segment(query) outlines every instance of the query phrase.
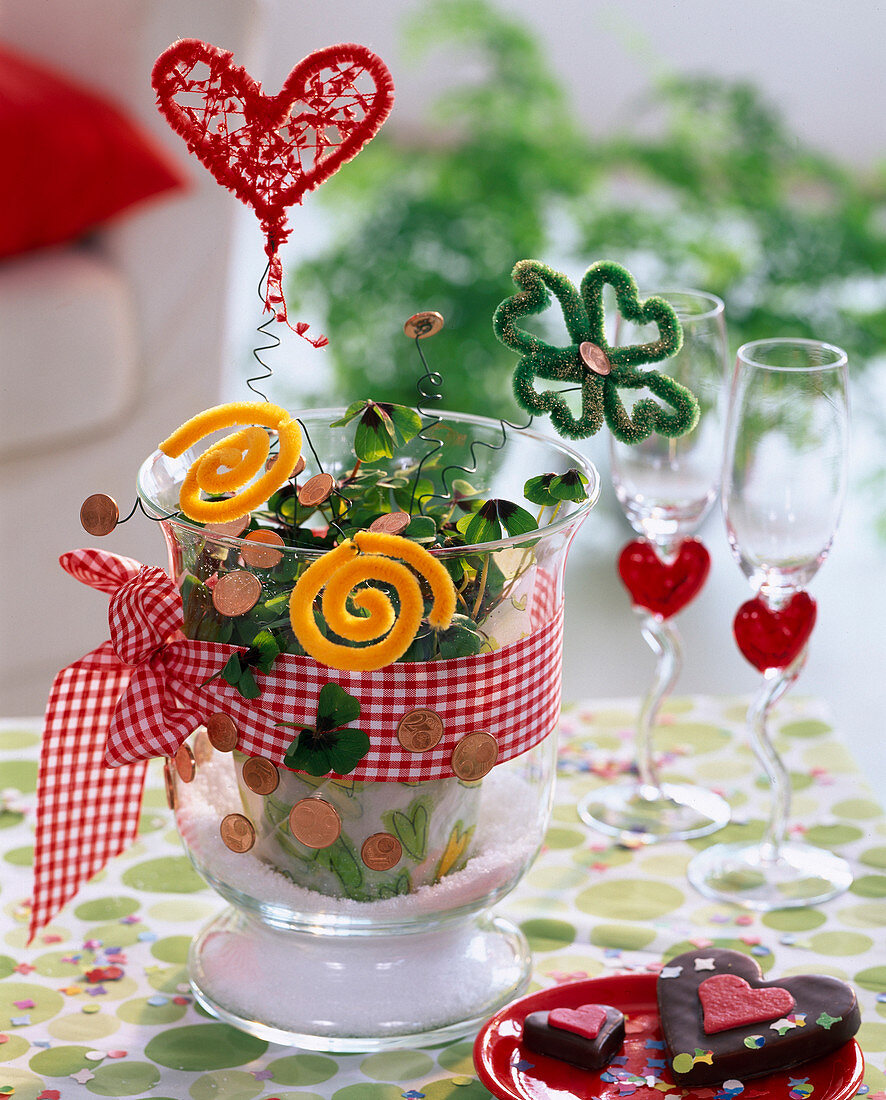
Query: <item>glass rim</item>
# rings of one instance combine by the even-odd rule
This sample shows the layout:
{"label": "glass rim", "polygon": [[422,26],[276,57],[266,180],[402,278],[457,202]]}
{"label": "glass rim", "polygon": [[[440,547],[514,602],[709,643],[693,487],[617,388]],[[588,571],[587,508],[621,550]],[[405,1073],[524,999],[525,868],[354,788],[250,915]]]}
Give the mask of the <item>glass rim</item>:
{"label": "glass rim", "polygon": [[[725,314],[725,301],[718,296],[710,292],[687,287],[668,287],[661,289],[644,289],[640,291],[641,298],[646,299],[651,296],[657,296],[665,299],[674,308],[679,320],[694,321],[706,320]],[[669,299],[667,295],[680,296],[697,299],[708,303],[708,308],[702,311],[689,313],[682,315],[674,302]]]}
{"label": "glass rim", "polygon": [[[824,341],[801,337],[774,337],[750,341],[740,346],[737,352],[737,362],[769,371],[798,372],[808,372],[839,369],[846,367],[848,363],[848,355],[842,348]],[[771,363],[756,357],[763,349],[784,349],[791,347],[808,351],[813,349],[830,354],[830,361],[810,362],[800,364]]]}
{"label": "glass rim", "polygon": [[[449,547],[435,547],[431,552],[437,558],[461,557],[471,553],[488,553],[521,545],[568,529],[575,524],[582,521],[596,504],[602,491],[602,479],[596,466],[590,458],[572,447],[561,438],[547,435],[529,428],[518,428],[519,435],[527,436],[537,442],[549,445],[569,457],[588,479],[588,497],[563,518],[537,530],[488,542]],[[159,457],[167,457],[156,449],[142,463],[137,474],[137,496],[153,519],[200,534],[205,532],[205,527],[180,515],[168,515],[149,495],[144,486],[144,479],[151,464]],[[435,415],[441,418],[487,426],[499,426],[499,419],[460,412],[435,410]],[[344,413],[343,406],[319,409],[297,410],[291,415],[303,419],[338,418]],[[238,550],[251,544],[242,538],[211,532],[212,541]],[[282,548],[283,553],[318,558],[330,549],[296,546],[286,546]]]}

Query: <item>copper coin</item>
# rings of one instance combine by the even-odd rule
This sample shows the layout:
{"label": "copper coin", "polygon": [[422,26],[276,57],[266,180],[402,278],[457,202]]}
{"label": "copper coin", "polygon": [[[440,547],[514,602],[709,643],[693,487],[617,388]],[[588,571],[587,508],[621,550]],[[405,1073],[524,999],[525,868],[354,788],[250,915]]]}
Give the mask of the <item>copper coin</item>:
{"label": "copper coin", "polygon": [[612,368],[610,361],[603,349],[591,342],[585,341],[580,344],[579,353],[584,363],[595,373],[602,376],[608,375]]}
{"label": "copper coin", "polygon": [[320,473],[309,479],[298,491],[298,502],[304,506],[312,507],[320,504],[327,500],[335,486],[335,479],[328,473]]}
{"label": "copper coin", "polygon": [[408,513],[401,511],[395,511],[378,517],[371,523],[368,529],[373,532],[380,532],[395,535],[401,535],[409,525],[411,521],[411,517]]}
{"label": "copper coin", "polygon": [[245,614],[255,606],[262,593],[262,584],[258,577],[244,570],[235,570],[220,577],[212,591],[212,603],[222,616],[235,617]]}
{"label": "copper coin", "polygon": [[255,830],[251,822],[244,815],[237,813],[230,813],[220,822],[220,835],[225,845],[231,850],[239,854],[249,851],[255,843]]}
{"label": "copper coin", "polygon": [[242,770],[243,781],[248,788],[255,793],[265,795],[272,793],[277,787],[279,783],[279,773],[276,767],[270,760],[260,757],[250,757],[245,760]]}
{"label": "copper coin", "polygon": [[239,738],[237,727],[233,721],[226,713],[216,713],[209,716],[206,721],[206,730],[208,738],[213,748],[223,752],[230,752],[237,746]]}
{"label": "copper coin", "polygon": [[196,774],[196,768],[194,755],[190,747],[187,743],[183,743],[176,752],[173,759],[176,770],[181,780],[186,783],[192,782]]}
{"label": "copper coin", "polygon": [[213,747],[205,729],[199,729],[195,737],[193,749],[194,753],[195,761],[198,767],[209,762],[212,758],[213,752]]}
{"label": "copper coin", "polygon": [[168,809],[175,811],[176,807],[176,800],[175,787],[170,760],[167,758],[164,762],[164,779]]}
{"label": "copper coin", "polygon": [[[290,477],[297,477],[302,473],[305,468],[306,464],[304,457],[300,455],[295,465]],[[274,466],[277,461],[279,456],[275,454],[270,456],[265,463],[266,470],[270,470]]]}
{"label": "copper coin", "polygon": [[254,531],[246,536],[245,543],[241,550],[241,556],[244,564],[256,568],[268,569],[277,566],[283,557],[282,549],[285,545],[283,539],[275,532],[263,529]]}
{"label": "copper coin", "polygon": [[318,849],[329,847],[338,839],[341,831],[341,821],[337,812],[331,804],[318,797],[307,797],[296,803],[292,808],[289,815],[289,826],[294,837],[307,847]]}
{"label": "copper coin", "polygon": [[249,524],[252,517],[248,514],[229,521],[206,524],[204,530],[209,533],[227,537],[236,538],[240,536]]}
{"label": "copper coin", "polygon": [[404,333],[411,338],[423,339],[433,335],[440,331],[444,324],[444,317],[437,311],[422,311],[411,316],[404,325]]}
{"label": "copper coin", "polygon": [[462,738],[453,749],[451,760],[452,769],[458,778],[467,781],[475,781],[486,775],[496,763],[499,750],[498,743],[492,735],[484,732],[473,732]]}
{"label": "copper coin", "polygon": [[83,503],[80,510],[80,520],[82,528],[89,534],[95,536],[105,536],[114,530],[119,519],[119,509],[117,504],[109,495],[98,493],[88,497]]}
{"label": "copper coin", "polygon": [[424,752],[435,747],[443,737],[444,727],[442,719],[433,710],[420,708],[409,712],[401,718],[397,728],[397,738],[402,747],[409,752],[418,753]]}
{"label": "copper coin", "polygon": [[379,832],[368,837],[364,842],[361,848],[361,858],[364,864],[372,870],[381,871],[389,870],[399,862],[402,854],[402,845],[391,833]]}

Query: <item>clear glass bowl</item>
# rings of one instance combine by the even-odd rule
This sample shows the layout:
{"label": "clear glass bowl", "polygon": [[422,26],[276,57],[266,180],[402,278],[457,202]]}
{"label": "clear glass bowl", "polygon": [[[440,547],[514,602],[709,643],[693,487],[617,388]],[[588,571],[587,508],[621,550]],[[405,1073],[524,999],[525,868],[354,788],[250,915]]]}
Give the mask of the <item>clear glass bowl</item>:
{"label": "clear glass bowl", "polygon": [[[271,794],[257,794],[243,782],[244,753],[213,750],[202,728],[191,737],[197,775],[186,784],[171,770],[178,829],[195,868],[231,906],[202,931],[191,949],[190,972],[196,996],[215,1015],[268,1040],[327,1051],[365,1051],[447,1039],[467,1032],[527,987],[530,959],[525,939],[515,926],[490,914],[490,907],[520,880],[539,850],[549,819],[556,765],[555,733],[473,782],[451,775],[421,783],[377,782],[325,776],[317,778],[280,767],[280,783]],[[493,609],[475,616],[490,648],[508,646],[552,619],[562,604],[565,560],[572,538],[599,496],[599,478],[587,460],[569,447],[531,431],[503,431],[498,421],[443,412],[441,422],[423,434],[442,443],[440,454],[421,469],[442,493],[441,470],[451,465],[446,481],[463,477],[488,496],[525,504],[522,485],[532,476],[576,467],[588,478],[588,499],[580,504],[564,502],[553,523],[532,534],[469,547],[434,550],[438,557],[482,563],[504,593]],[[208,532],[198,525],[178,518],[163,520],[173,576],[180,582],[200,555],[217,563],[218,574],[243,567],[240,539]],[[342,410],[318,410],[298,416],[325,471],[341,479],[354,467],[353,428],[329,427]],[[172,460],[156,451],[139,471],[139,492],[143,505],[158,519],[176,510],[180,483],[197,452]],[[320,789],[343,823],[340,837],[327,849],[306,848],[287,828],[291,806]],[[322,550],[287,547],[277,568],[259,570],[264,589],[288,597],[296,564],[316,560]],[[366,838],[381,832],[398,836],[401,858],[388,870],[370,868],[359,857]],[[246,815],[256,832],[255,845],[246,853],[233,852],[223,842],[218,825],[229,812]],[[416,438],[392,461],[395,469],[413,465],[433,449],[426,439]],[[185,604],[185,633],[198,637],[204,626]],[[318,472],[311,460],[302,479]]]}

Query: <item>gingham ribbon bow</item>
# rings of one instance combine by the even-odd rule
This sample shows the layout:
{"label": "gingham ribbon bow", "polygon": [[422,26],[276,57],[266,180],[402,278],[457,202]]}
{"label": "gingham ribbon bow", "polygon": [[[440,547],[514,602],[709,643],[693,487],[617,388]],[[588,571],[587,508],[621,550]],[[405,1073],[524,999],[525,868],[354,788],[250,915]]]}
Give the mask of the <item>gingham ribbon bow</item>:
{"label": "gingham ribbon bow", "polygon": [[[35,850],[35,885],[30,924],[31,937],[74,895],[82,884],[131,843],[137,832],[147,757],[173,752],[198,722],[192,711],[180,708],[164,682],[164,660],[169,649],[186,646],[185,641],[164,643],[182,622],[181,598],[169,576],[160,569],[143,566],[134,560],[88,548],[63,555],[59,563],[77,580],[112,595],[109,611],[111,639],[60,672],[54,680],[46,711],[40,763]],[[112,746],[122,738],[131,741],[131,691],[150,701],[142,728],[146,731],[142,761],[125,768],[108,768],[107,762],[121,763]]]}
{"label": "gingham ribbon bow", "polygon": [[[539,568],[535,582],[539,587],[532,602],[539,614],[526,636],[493,652],[436,662],[396,663],[379,670],[354,672],[332,669],[305,655],[281,654],[268,674],[255,673],[262,694],[249,701],[217,674],[240,647],[183,638],[181,597],[167,573],[103,551],[86,549],[63,555],[61,566],[84,583],[110,594],[110,640],[57,675],[47,708],[41,756],[31,935],[41,928],[88,879],[135,839],[147,757],[173,755],[188,735],[214,713],[228,714],[238,729],[238,749],[282,765],[294,728],[314,725],[321,687],[332,680],[361,701],[360,727],[370,736],[370,750],[348,776],[358,781],[419,782],[452,775],[451,756],[456,743],[467,733],[481,729],[497,737],[499,763],[525,752],[554,729],[559,714],[562,617],[553,578]],[[436,711],[446,730],[439,743],[425,753],[408,752],[395,736],[399,719],[417,707]]]}

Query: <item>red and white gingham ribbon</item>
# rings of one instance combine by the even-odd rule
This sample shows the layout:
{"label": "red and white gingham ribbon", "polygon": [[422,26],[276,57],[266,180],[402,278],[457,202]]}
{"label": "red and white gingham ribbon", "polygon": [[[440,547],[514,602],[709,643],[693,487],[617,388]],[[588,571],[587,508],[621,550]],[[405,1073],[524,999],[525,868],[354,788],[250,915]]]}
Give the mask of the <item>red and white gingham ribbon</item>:
{"label": "red and white gingham ribbon", "polygon": [[[315,725],[320,688],[334,681],[361,702],[359,726],[370,738],[370,751],[348,776],[359,781],[414,782],[452,776],[451,757],[455,745],[467,733],[480,729],[497,737],[500,762],[521,754],[552,732],[559,714],[563,608],[556,606],[554,579],[540,569],[536,574],[537,591],[528,603],[536,612],[531,633],[495,652],[436,662],[396,663],[372,672],[348,672],[327,667],[306,656],[280,655],[269,674],[255,673],[262,695],[250,701],[220,677],[209,681],[241,647],[186,639],[178,632],[182,622],[181,596],[167,573],[103,551],[88,549],[64,554],[60,564],[76,578],[111,595],[109,618],[112,639],[57,675],[47,708],[41,756],[31,937],[56,913],[84,882],[133,841],[137,827],[147,758],[172,755],[186,737],[214,713],[227,713],[238,728],[240,750],[281,763],[298,727]],[[419,754],[405,751],[395,736],[400,717],[417,707],[434,710],[444,722],[445,735],[434,749]],[[295,722],[296,730],[278,723]]]}

